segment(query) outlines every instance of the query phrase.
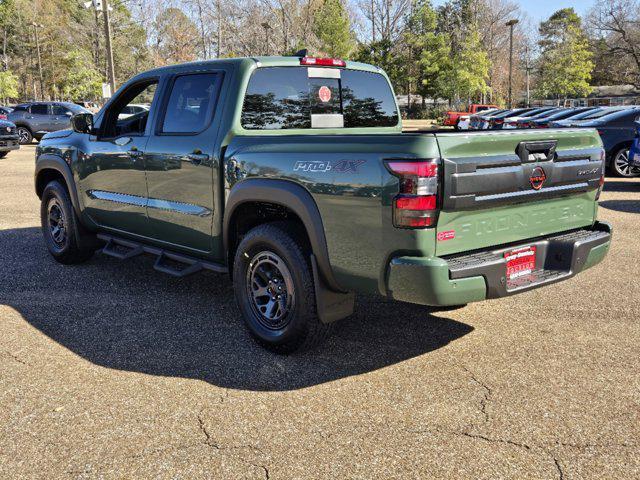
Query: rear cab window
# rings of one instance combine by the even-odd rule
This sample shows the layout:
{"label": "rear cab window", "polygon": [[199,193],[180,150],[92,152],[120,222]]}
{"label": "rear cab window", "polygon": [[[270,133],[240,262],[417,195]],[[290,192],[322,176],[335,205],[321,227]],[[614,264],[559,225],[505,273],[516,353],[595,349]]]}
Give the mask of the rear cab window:
{"label": "rear cab window", "polygon": [[394,127],[399,124],[398,112],[392,90],[386,78],[379,73],[357,70],[329,68],[303,67],[260,67],[253,72],[245,95],[241,119],[242,128],[249,130],[265,130],[343,128]]}

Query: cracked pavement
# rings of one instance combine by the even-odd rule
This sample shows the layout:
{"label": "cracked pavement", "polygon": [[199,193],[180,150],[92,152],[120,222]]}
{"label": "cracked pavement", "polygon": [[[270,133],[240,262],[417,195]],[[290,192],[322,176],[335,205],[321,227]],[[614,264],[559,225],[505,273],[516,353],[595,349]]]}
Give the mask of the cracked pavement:
{"label": "cracked pavement", "polygon": [[384,478],[563,479],[640,478],[640,319],[639,262],[640,180],[608,179],[599,216],[615,225],[615,240],[610,254],[603,264],[569,281],[514,297],[442,312],[363,296],[353,317],[341,323],[328,343],[315,351],[290,357],[273,356],[254,345],[243,329],[228,279],[207,272],[180,281],[153,271],[151,258],[139,257],[126,263],[98,255],[86,264],[74,267],[59,266],[48,256],[39,232],[39,203],[33,191],[33,145],[0,159],[0,322],[0,478],[64,478],[87,479],[144,478],[233,478],[262,479],[317,478]]}

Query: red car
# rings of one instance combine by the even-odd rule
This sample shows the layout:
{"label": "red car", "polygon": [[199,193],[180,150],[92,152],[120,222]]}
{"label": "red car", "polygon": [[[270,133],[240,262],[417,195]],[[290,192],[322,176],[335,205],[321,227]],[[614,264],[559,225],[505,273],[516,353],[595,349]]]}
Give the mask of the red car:
{"label": "red car", "polygon": [[495,109],[500,108],[496,105],[476,104],[470,104],[468,111],[464,112],[449,111],[445,113],[445,117],[443,123],[444,126],[457,126],[459,120],[461,116],[466,115],[472,115],[485,110]]}

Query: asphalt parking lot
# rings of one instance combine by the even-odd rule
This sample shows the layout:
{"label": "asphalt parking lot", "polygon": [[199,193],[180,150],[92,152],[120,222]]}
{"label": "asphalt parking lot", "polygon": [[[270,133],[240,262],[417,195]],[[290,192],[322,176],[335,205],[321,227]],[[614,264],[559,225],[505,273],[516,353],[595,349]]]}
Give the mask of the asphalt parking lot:
{"label": "asphalt parking lot", "polygon": [[608,179],[599,216],[615,225],[615,240],[609,256],[603,263],[573,280],[515,297],[473,305],[458,310],[438,311],[371,298],[359,298],[356,315],[341,323],[328,343],[315,352],[289,357],[273,356],[254,345],[243,328],[227,277],[206,273],[181,280],[153,272],[151,258],[137,258],[126,263],[99,254],[83,266],[69,267],[56,264],[46,252],[39,230],[39,202],[33,191],[34,146],[28,146],[0,161],[0,478],[241,478],[270,479],[307,478],[495,478],[530,479],[640,478],[640,180]]}

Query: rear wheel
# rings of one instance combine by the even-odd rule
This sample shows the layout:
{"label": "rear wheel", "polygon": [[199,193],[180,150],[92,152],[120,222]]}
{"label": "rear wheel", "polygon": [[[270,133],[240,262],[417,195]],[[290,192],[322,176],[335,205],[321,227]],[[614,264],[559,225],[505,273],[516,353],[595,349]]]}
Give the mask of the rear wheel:
{"label": "rear wheel", "polygon": [[614,156],[612,164],[613,170],[618,176],[625,177],[634,177],[639,175],[640,171],[631,166],[630,157],[630,151],[629,147],[624,147],[617,152]]}
{"label": "rear wheel", "polygon": [[295,225],[282,222],[275,222],[254,227],[243,239],[236,252],[233,271],[235,295],[247,327],[254,338],[263,346],[278,353],[290,353],[311,348],[324,339],[330,331],[330,325],[322,324],[317,315],[314,285],[308,255],[297,236],[292,234],[295,230]]}
{"label": "rear wheel", "polygon": [[23,126],[19,126],[16,130],[19,138],[19,143],[22,145],[26,144],[30,144],[32,142],[33,138],[32,132],[30,131],[28,127]]}
{"label": "rear wheel", "polygon": [[56,261],[63,264],[74,264],[81,263],[89,259],[94,253],[94,249],[81,248],[78,236],[81,228],[67,191],[59,181],[52,181],[44,189],[41,202],[41,226],[43,235],[47,248]]}
{"label": "rear wheel", "polygon": [[8,155],[8,151],[2,151],[4,152],[0,152],[0,159],[1,159],[7,156]]}

